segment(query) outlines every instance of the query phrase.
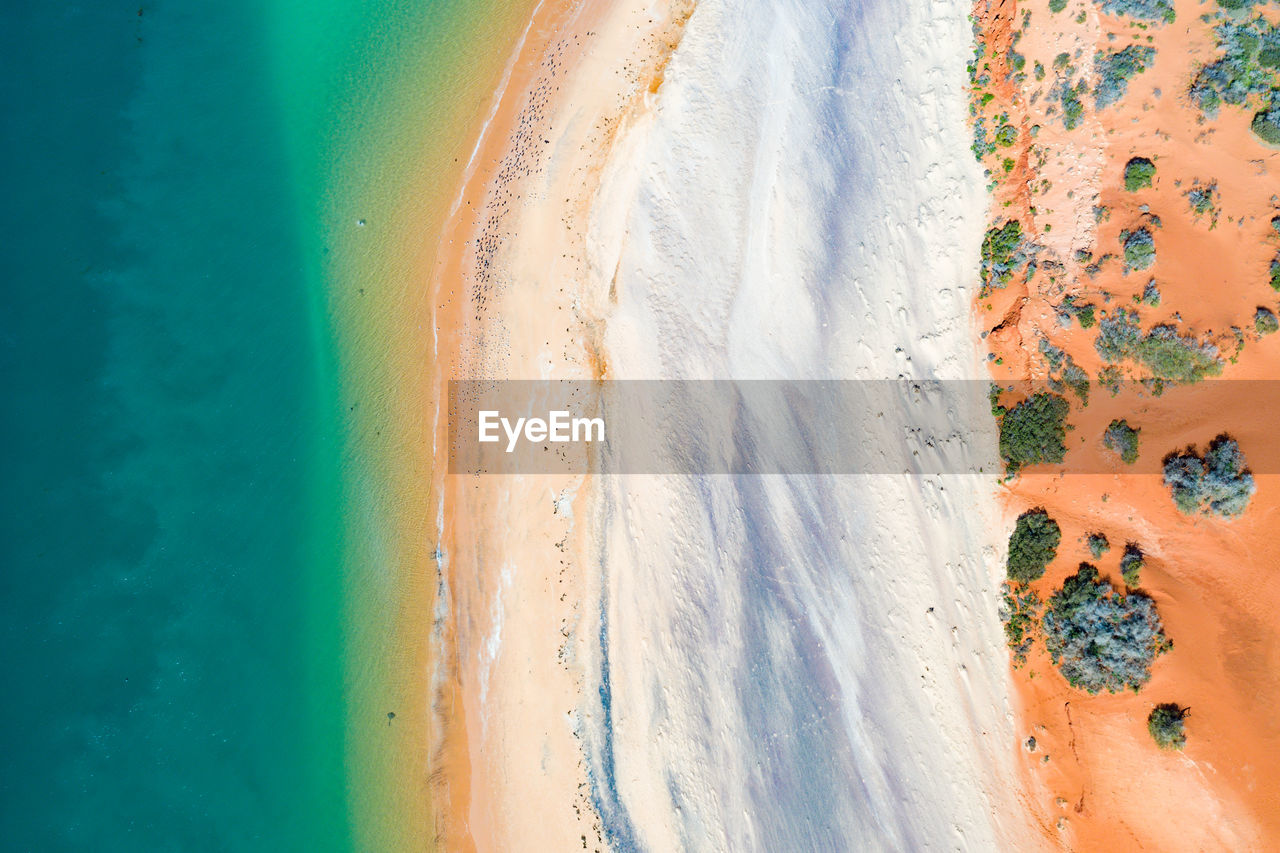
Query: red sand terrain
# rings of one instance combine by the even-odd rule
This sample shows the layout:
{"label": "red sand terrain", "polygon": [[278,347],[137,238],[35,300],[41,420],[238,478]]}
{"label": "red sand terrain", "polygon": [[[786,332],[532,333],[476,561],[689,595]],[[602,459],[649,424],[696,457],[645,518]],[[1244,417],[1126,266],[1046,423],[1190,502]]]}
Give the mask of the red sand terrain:
{"label": "red sand terrain", "polygon": [[[1199,16],[1217,11],[1216,3],[1177,2],[1175,22],[1134,27],[1132,19],[1103,15],[1091,0],[1072,0],[1056,14],[1045,0],[974,5],[985,55],[977,65],[991,80],[974,85],[978,115],[1006,114],[1019,133],[1017,142],[984,159],[994,176],[992,221],[1016,218],[1041,249],[1036,274],[979,298],[976,308],[996,379],[1043,379],[1048,369],[1038,347],[1043,336],[1095,378],[1104,365],[1093,345],[1099,328],[1060,323],[1057,309],[1068,295],[1108,313],[1123,305],[1138,312],[1144,330],[1163,323],[1218,347],[1226,362],[1220,376],[1157,398],[1124,393],[1114,398],[1094,383],[1087,408],[1072,398],[1066,474],[1025,473],[1005,485],[1009,518],[1042,505],[1063,529],[1058,555],[1034,587],[1045,600],[1085,560],[1120,587],[1119,559],[1128,540],[1139,544],[1146,556],[1139,587],[1155,600],[1174,648],[1154,661],[1151,681],[1138,693],[1093,696],[1067,685],[1040,642],[1016,674],[1023,736],[1036,738],[1034,751],[1021,744],[1026,807],[1042,828],[1047,848],[1080,850],[1280,850],[1280,555],[1272,532],[1280,529],[1280,474],[1276,445],[1280,393],[1230,381],[1280,378],[1280,334],[1258,336],[1253,317],[1259,306],[1280,313],[1280,295],[1268,286],[1268,268],[1280,245],[1269,221],[1280,213],[1280,153],[1261,144],[1247,129],[1254,111],[1224,105],[1216,119],[1204,119],[1185,94],[1198,66],[1216,55],[1212,28]],[[1158,474],[1163,455],[1193,443],[1201,448],[1222,432],[1235,437],[1256,474],[1257,491],[1244,515],[1234,520],[1180,514]],[[1131,44],[1151,45],[1157,52],[1153,66],[1132,78],[1119,103],[1098,111],[1086,93],[1084,121],[1066,131],[1057,100],[1050,97],[1056,55],[1067,52],[1074,70],[1092,86],[1093,52]],[[1157,260],[1150,268],[1125,275],[1117,258],[1092,275],[1084,267],[1106,253],[1122,254],[1119,232],[1149,223],[1152,213]],[[1167,701],[1188,708],[1185,751],[1160,751],[1146,730],[1151,707]],[[1119,416],[1141,430],[1142,458],[1130,469],[1101,447],[1102,430]],[[1154,185],[1132,193],[1124,190],[1123,165],[1136,155],[1156,163]],[[1217,183],[1216,212],[1195,216],[1185,195],[1195,181]],[[1106,534],[1112,550],[1095,560],[1082,540],[1093,531]],[[1023,80],[1008,65],[1007,50],[1021,28],[1015,50],[1026,58]],[[1157,307],[1135,301],[1152,278],[1162,295]],[[1035,80],[1034,62],[1047,69],[1043,80]]]}

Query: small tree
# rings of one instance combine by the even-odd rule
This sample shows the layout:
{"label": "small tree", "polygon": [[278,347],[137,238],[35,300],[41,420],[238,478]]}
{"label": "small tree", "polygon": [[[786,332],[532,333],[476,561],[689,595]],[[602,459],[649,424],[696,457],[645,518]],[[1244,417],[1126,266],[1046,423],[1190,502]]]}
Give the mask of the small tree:
{"label": "small tree", "polygon": [[986,232],[981,248],[981,275],[984,289],[995,289],[1004,288],[1012,280],[1014,273],[1027,259],[1021,225],[1018,220],[1008,220],[1000,227],[993,227]]}
{"label": "small tree", "polygon": [[1154,263],[1156,255],[1152,234],[1145,226],[1134,230],[1126,230],[1121,233],[1120,238],[1122,242],[1126,273],[1131,270],[1141,270],[1146,269]]}
{"label": "small tree", "polygon": [[1193,447],[1170,455],[1164,460],[1163,481],[1171,490],[1171,496],[1179,510],[1187,514],[1217,515],[1226,518],[1238,517],[1245,511],[1256,488],[1253,476],[1236,441],[1225,434],[1212,441],[1202,458]]}
{"label": "small tree", "polygon": [[1140,430],[1132,427],[1123,419],[1118,419],[1111,422],[1104,434],[1103,441],[1106,448],[1118,454],[1124,464],[1133,464],[1139,457],[1139,437]]}
{"label": "small tree", "polygon": [[1096,567],[1083,562],[1076,574],[1065,579],[1061,588],[1050,597],[1042,622],[1046,647],[1054,664],[1071,686],[1094,694],[1102,690],[1114,692],[1126,689],[1137,691],[1149,680],[1151,664],[1157,656],[1168,651],[1173,645],[1164,634],[1161,620],[1153,600],[1140,592],[1118,593],[1108,581],[1099,577]]}
{"label": "small tree", "polygon": [[1123,580],[1127,587],[1136,588],[1140,582],[1140,574],[1144,564],[1144,554],[1136,543],[1130,542],[1125,545],[1125,550],[1121,558],[1120,566]]}
{"label": "small tree", "polygon": [[1256,137],[1266,144],[1275,147],[1280,147],[1280,101],[1265,110],[1256,113],[1251,123],[1251,130]]}
{"label": "small tree", "polygon": [[1255,329],[1259,335],[1266,335],[1274,333],[1280,329],[1280,320],[1278,320],[1276,314],[1264,307],[1259,307],[1255,314]]}
{"label": "small tree", "polygon": [[1148,718],[1148,730],[1158,747],[1165,750],[1182,750],[1186,742],[1184,727],[1184,719],[1189,709],[1181,708],[1175,703],[1162,703],[1153,709]]}
{"label": "small tree", "polygon": [[1134,157],[1127,162],[1124,171],[1124,177],[1125,189],[1130,192],[1134,192],[1152,186],[1154,174],[1156,170],[1153,162],[1145,157]]}
{"label": "small tree", "polygon": [[1109,542],[1105,534],[1099,532],[1089,534],[1087,538],[1087,544],[1091,554],[1096,559],[1100,559],[1110,548]]}
{"label": "small tree", "polygon": [[1061,528],[1041,507],[1024,513],[1017,519],[1014,530],[1010,537],[1007,561],[1007,575],[1010,580],[1020,583],[1029,583],[1043,576],[1045,569],[1055,556],[1061,539]]}
{"label": "small tree", "polygon": [[1009,474],[1016,474],[1022,467],[1042,463],[1059,463],[1065,458],[1065,420],[1070,408],[1066,399],[1060,395],[1040,391],[1010,409],[1004,409],[999,420],[999,449]]}

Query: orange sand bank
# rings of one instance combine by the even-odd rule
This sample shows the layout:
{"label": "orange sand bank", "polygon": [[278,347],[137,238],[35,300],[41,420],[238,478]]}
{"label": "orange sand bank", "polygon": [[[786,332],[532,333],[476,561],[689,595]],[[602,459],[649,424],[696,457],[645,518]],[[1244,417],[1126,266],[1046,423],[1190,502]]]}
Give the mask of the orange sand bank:
{"label": "orange sand bank", "polygon": [[[1101,450],[1101,432],[1113,417],[1123,417],[1142,430],[1140,471],[1157,472],[1163,455],[1193,443],[1202,448],[1223,431],[1237,439],[1246,457],[1269,457],[1279,412],[1251,404],[1247,394],[1219,393],[1213,405],[1191,401],[1161,416],[1115,401],[1095,383],[1088,408],[1073,405],[1068,457],[1114,467],[1115,475],[1022,476],[1007,485],[1008,519],[1030,507],[1044,506],[1062,527],[1062,546],[1037,588],[1044,599],[1086,560],[1117,583],[1124,542],[1138,542],[1147,557],[1139,585],[1158,605],[1173,650],[1155,660],[1151,681],[1137,694],[1091,696],[1066,685],[1040,643],[1018,673],[1023,737],[1035,736],[1035,751],[1021,750],[1028,802],[1049,847],[1086,850],[1280,849],[1280,618],[1280,554],[1271,535],[1280,519],[1280,478],[1272,467],[1257,476],[1257,492],[1243,517],[1230,521],[1179,514],[1157,473],[1132,473]],[[1220,380],[1280,378],[1280,334],[1259,339],[1252,329],[1255,309],[1280,307],[1265,278],[1276,249],[1270,226],[1280,188],[1280,154],[1261,145],[1247,130],[1252,112],[1224,105],[1217,120],[1203,120],[1184,94],[1197,66],[1215,53],[1211,28],[1198,17],[1216,6],[1179,1],[1175,23],[1136,28],[1129,19],[1101,15],[1093,3],[1074,0],[1055,16],[1045,2],[976,4],[993,96],[982,114],[1008,113],[1019,142],[995,155],[1016,160],[1010,172],[997,167],[992,220],[1016,219],[1042,248],[1036,275],[980,298],[977,308],[997,379],[1044,378],[1047,367],[1038,347],[1043,336],[1095,378],[1105,365],[1092,345],[1099,329],[1060,323],[1058,311],[1066,295],[1110,313],[1122,305],[1138,312],[1144,330],[1162,322],[1217,347],[1227,360]],[[1071,131],[1050,108],[1054,57],[1065,51],[1088,80],[1094,52],[1133,43],[1157,50],[1153,67],[1133,77],[1118,104],[1097,111],[1087,95],[1084,121]],[[1147,224],[1153,231],[1158,259],[1150,268],[1125,275],[1117,259],[1092,272],[1085,267],[1106,253],[1121,254],[1120,232]],[[1165,701],[1189,707],[1185,752],[1160,752],[1146,730],[1150,708]],[[1123,165],[1136,155],[1156,163],[1154,186],[1130,193],[1124,189]],[[1216,213],[1195,215],[1185,195],[1197,180],[1217,183]],[[1006,53],[1027,11],[1032,17],[1015,49],[1026,58],[1026,79],[1013,79]],[[1100,560],[1092,558],[1082,538],[1104,532],[1113,547]],[[1137,302],[1152,278],[1161,292],[1158,306]],[[1042,82],[1031,73],[1037,60],[1048,70]]]}

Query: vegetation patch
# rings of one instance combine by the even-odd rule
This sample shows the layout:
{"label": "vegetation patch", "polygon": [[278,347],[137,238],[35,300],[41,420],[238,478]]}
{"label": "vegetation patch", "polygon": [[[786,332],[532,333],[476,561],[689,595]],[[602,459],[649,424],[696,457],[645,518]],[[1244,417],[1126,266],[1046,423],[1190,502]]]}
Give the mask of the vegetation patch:
{"label": "vegetation patch", "polygon": [[1140,584],[1140,572],[1144,566],[1144,554],[1136,543],[1130,542],[1125,545],[1125,550],[1121,558],[1120,566],[1123,580],[1127,587],[1135,588]]}
{"label": "vegetation patch", "polygon": [[1179,334],[1173,326],[1160,324],[1145,334],[1141,332],[1136,313],[1120,307],[1115,313],[1104,316],[1099,325],[1099,334],[1094,343],[1098,353],[1106,362],[1117,363],[1127,359],[1137,361],[1150,371],[1151,378],[1159,382],[1169,381],[1190,384],[1222,372],[1223,364],[1216,346],[1198,341],[1193,337]]}
{"label": "vegetation patch", "polygon": [[1172,381],[1189,384],[1197,382],[1209,376],[1221,373],[1223,366],[1216,347],[1210,344],[1202,343],[1189,336],[1179,335],[1176,329],[1168,324],[1155,327],[1141,339],[1137,351],[1138,360],[1150,370],[1155,379]]}
{"label": "vegetation patch", "polygon": [[1061,462],[1065,456],[1066,417],[1069,411],[1069,404],[1063,396],[1048,392],[1039,392],[1011,408],[1001,408],[999,419],[999,447],[1008,475],[1014,475],[1024,467],[1030,465]]}
{"label": "vegetation patch", "polygon": [[1254,15],[1244,20],[1238,20],[1236,15],[1218,14],[1219,22],[1213,30],[1220,56],[1199,69],[1188,90],[1191,101],[1207,116],[1214,117],[1222,104],[1243,107],[1253,106],[1257,110],[1251,128],[1259,140],[1271,145],[1280,145],[1280,29],[1261,15]]}
{"label": "vegetation patch", "polygon": [[1216,224],[1216,210],[1219,193],[1216,182],[1202,184],[1198,179],[1189,190],[1184,194],[1187,199],[1192,213],[1197,217],[1209,214]]}
{"label": "vegetation patch", "polygon": [[1105,13],[1116,16],[1125,15],[1139,20],[1172,23],[1177,17],[1171,0],[1097,0],[1099,6]]}
{"label": "vegetation patch", "polygon": [[1115,103],[1126,94],[1129,80],[1150,67],[1154,60],[1156,51],[1153,47],[1142,45],[1130,45],[1120,50],[1101,52],[1096,56],[1094,66],[1097,80],[1093,92],[1096,107],[1101,110]]}
{"label": "vegetation patch", "polygon": [[1171,648],[1172,644],[1165,635],[1160,617],[1153,601],[1141,592],[1117,592],[1108,581],[1100,578],[1094,566],[1085,563],[1050,597],[1042,622],[1046,646],[1055,665],[1073,687],[1092,693],[1139,689],[1150,679],[1150,668],[1155,658]]}
{"label": "vegetation patch", "polygon": [[1078,127],[1084,118],[1084,105],[1081,97],[1089,90],[1083,78],[1073,85],[1069,78],[1063,78],[1056,84],[1053,95],[1059,102],[1064,126],[1066,130],[1072,130]]}
{"label": "vegetation patch", "polygon": [[1118,454],[1122,462],[1126,464],[1132,464],[1136,462],[1139,456],[1139,448],[1140,430],[1132,427],[1123,419],[1116,419],[1111,422],[1104,433],[1103,442],[1106,448]]}
{"label": "vegetation patch", "polygon": [[1225,518],[1234,518],[1245,512],[1256,489],[1255,482],[1237,442],[1226,435],[1221,435],[1211,443],[1202,457],[1193,447],[1169,455],[1164,460],[1163,483],[1171,489],[1171,495],[1176,507],[1185,514],[1214,515]]}
{"label": "vegetation patch", "polygon": [[1280,97],[1273,93],[1273,103],[1268,109],[1260,111],[1254,115],[1250,127],[1252,133],[1262,142],[1273,147],[1280,147]]}
{"label": "vegetation patch", "polygon": [[1002,596],[999,612],[1007,644],[1012,654],[1013,665],[1015,669],[1025,664],[1036,634],[1042,602],[1036,591],[1006,582],[1001,586]]}
{"label": "vegetation patch", "polygon": [[1049,369],[1049,388],[1058,393],[1062,393],[1066,390],[1070,390],[1077,395],[1083,405],[1088,405],[1090,386],[1089,376],[1064,350],[1052,344],[1047,339],[1041,338],[1039,347]]}
{"label": "vegetation patch", "polygon": [[1151,187],[1156,170],[1154,163],[1149,159],[1142,157],[1133,157],[1126,163],[1124,171],[1124,179],[1125,189],[1130,192],[1135,192],[1141,189]]}
{"label": "vegetation patch", "polygon": [[1280,255],[1277,258],[1272,260],[1270,266],[1270,274],[1269,283],[1273,290],[1280,291]]}
{"label": "vegetation patch", "polygon": [[1088,535],[1086,541],[1090,552],[1095,559],[1100,559],[1106,552],[1110,550],[1110,544],[1104,533],[1096,532]]}
{"label": "vegetation patch", "polygon": [[995,144],[987,135],[985,117],[976,117],[973,122],[974,130],[974,138],[971,149],[976,159],[981,162],[984,157],[996,150]]}
{"label": "vegetation patch", "polygon": [[1176,703],[1166,703],[1155,706],[1148,718],[1148,731],[1159,748],[1167,750],[1182,750],[1186,742],[1184,720],[1188,709],[1180,708]]}
{"label": "vegetation patch", "polygon": [[1040,507],[1023,513],[1017,520],[1010,538],[1006,568],[1008,580],[1022,584],[1029,583],[1043,576],[1045,569],[1056,555],[1061,539],[1061,527]]}
{"label": "vegetation patch", "polygon": [[1029,261],[1030,254],[1028,243],[1024,238],[1021,225],[1018,220],[1008,220],[1002,226],[989,228],[984,238],[981,249],[981,276],[984,289],[1000,289],[1006,287],[1012,279],[1016,271]]}
{"label": "vegetation patch", "polygon": [[1121,233],[1120,238],[1123,248],[1126,275],[1129,271],[1147,269],[1154,263],[1156,256],[1153,237],[1149,229],[1144,226],[1133,230],[1126,230]]}
{"label": "vegetation patch", "polygon": [[1256,332],[1260,335],[1266,335],[1274,333],[1280,329],[1280,322],[1275,313],[1264,307],[1259,307],[1256,312],[1254,320]]}
{"label": "vegetation patch", "polygon": [[1104,315],[1099,324],[1099,333],[1095,341],[1095,348],[1104,361],[1114,363],[1135,357],[1142,335],[1136,312],[1121,307],[1113,313]]}

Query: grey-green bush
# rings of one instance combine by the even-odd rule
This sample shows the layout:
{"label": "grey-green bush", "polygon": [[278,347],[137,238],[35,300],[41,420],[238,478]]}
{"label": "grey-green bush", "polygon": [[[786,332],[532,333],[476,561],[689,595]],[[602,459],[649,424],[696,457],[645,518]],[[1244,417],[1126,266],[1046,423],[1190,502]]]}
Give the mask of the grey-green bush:
{"label": "grey-green bush", "polygon": [[1151,665],[1157,656],[1168,651],[1173,645],[1164,634],[1161,620],[1154,601],[1140,592],[1118,593],[1107,580],[1099,578],[1096,567],[1082,562],[1077,573],[1064,581],[1063,586],[1050,597],[1042,623],[1046,646],[1054,664],[1071,686],[1088,692],[1138,690],[1149,680]]}
{"label": "grey-green bush", "polygon": [[1126,586],[1133,588],[1139,586],[1141,570],[1144,566],[1144,556],[1139,546],[1133,542],[1127,542],[1121,559],[1120,566],[1123,580]]}
{"label": "grey-green bush", "polygon": [[1215,515],[1225,518],[1237,517],[1246,511],[1256,488],[1254,477],[1248,469],[1244,456],[1235,440],[1224,434],[1213,440],[1202,457],[1197,453],[1194,447],[1168,455],[1164,460],[1163,483],[1171,489],[1172,499],[1179,510],[1187,514]]}
{"label": "grey-green bush", "polygon": [[1153,237],[1147,227],[1141,227],[1136,229],[1123,231],[1120,236],[1125,264],[1125,271],[1148,269],[1154,262],[1156,257]]}
{"label": "grey-green bush", "polygon": [[1255,314],[1255,329],[1259,335],[1266,335],[1274,333],[1280,329],[1280,322],[1275,313],[1264,307],[1259,307]]}
{"label": "grey-green bush", "polygon": [[1140,430],[1132,427],[1123,419],[1116,419],[1111,422],[1104,434],[1103,441],[1105,447],[1117,453],[1125,464],[1133,464],[1139,458],[1139,450]]}

